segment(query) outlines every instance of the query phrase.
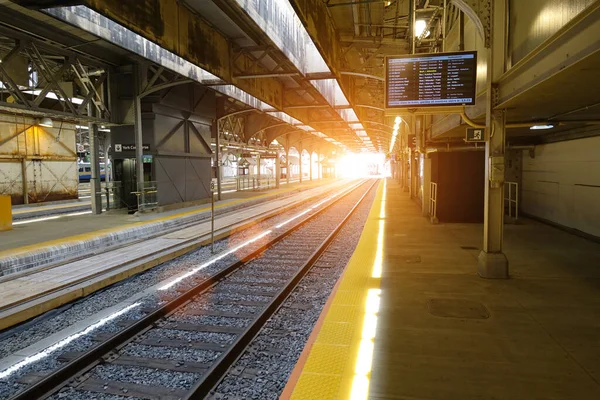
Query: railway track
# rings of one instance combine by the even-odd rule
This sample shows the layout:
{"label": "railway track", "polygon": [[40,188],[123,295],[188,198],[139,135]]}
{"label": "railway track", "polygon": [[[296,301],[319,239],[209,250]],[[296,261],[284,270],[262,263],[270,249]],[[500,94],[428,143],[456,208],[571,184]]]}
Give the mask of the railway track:
{"label": "railway track", "polygon": [[[164,303],[157,308],[144,310],[146,316],[136,321],[125,321],[125,328],[116,334],[99,334],[94,337],[98,344],[85,353],[65,353],[61,357],[66,364],[47,375],[33,374],[22,377],[20,382],[30,384],[27,388],[13,396],[10,400],[28,400],[42,398],[72,398],[67,391],[78,390],[78,398],[87,398],[85,393],[159,400],[204,399],[221,380],[231,366],[244,352],[269,319],[279,308],[306,274],[325,254],[329,245],[368,194],[377,181],[369,181],[351,188],[321,209],[312,209],[276,226],[258,249],[207,279],[197,282],[190,276],[187,281],[175,280],[163,287]],[[124,375],[132,376],[147,380],[141,384],[114,379]]]}

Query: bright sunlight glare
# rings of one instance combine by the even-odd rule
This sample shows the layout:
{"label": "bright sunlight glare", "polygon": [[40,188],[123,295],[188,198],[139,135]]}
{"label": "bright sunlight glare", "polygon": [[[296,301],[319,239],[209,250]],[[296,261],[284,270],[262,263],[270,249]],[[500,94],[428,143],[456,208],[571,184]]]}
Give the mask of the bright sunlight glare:
{"label": "bright sunlight glare", "polygon": [[381,153],[351,153],[341,157],[336,163],[336,167],[338,176],[344,178],[358,178],[380,176],[390,176],[389,164],[385,162],[385,155]]}

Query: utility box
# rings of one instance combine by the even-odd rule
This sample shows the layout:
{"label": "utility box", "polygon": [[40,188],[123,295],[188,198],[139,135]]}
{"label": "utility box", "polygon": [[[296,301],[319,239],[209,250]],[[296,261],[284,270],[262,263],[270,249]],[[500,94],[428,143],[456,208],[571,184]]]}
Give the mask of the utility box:
{"label": "utility box", "polygon": [[11,196],[0,196],[0,231],[7,231],[12,229],[12,217]]}

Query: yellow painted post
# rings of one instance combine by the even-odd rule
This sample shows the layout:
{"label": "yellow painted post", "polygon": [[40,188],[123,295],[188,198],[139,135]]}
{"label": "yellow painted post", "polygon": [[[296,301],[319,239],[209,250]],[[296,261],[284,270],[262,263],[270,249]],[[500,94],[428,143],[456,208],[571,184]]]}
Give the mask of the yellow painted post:
{"label": "yellow painted post", "polygon": [[0,196],[0,231],[6,231],[12,229],[12,217],[11,200],[11,196]]}

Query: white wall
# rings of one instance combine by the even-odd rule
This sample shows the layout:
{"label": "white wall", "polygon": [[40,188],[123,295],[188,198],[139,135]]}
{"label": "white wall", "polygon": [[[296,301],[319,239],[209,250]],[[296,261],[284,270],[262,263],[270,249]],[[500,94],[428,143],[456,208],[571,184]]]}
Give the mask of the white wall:
{"label": "white wall", "polygon": [[589,138],[536,146],[535,151],[535,158],[531,158],[528,151],[524,151],[522,155],[523,164],[521,209],[527,213],[556,223],[566,227],[576,229],[586,233],[600,237],[600,137]]}

